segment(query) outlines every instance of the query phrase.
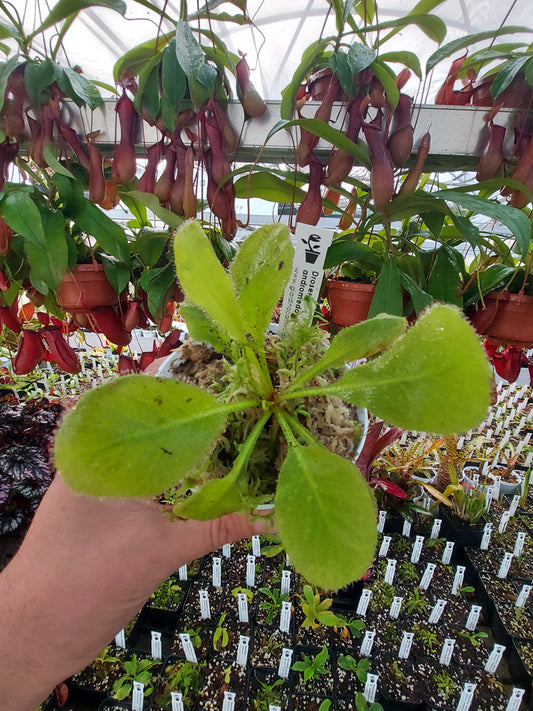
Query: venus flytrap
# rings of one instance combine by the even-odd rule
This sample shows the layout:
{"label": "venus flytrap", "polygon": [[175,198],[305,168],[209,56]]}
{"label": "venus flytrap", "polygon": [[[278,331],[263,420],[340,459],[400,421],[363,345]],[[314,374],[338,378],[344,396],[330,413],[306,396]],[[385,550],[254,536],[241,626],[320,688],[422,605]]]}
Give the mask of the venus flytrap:
{"label": "venus flytrap", "polygon": [[[467,430],[483,419],[490,400],[490,372],[482,350],[472,329],[453,307],[435,306],[408,329],[404,318],[383,315],[343,330],[329,342],[317,325],[308,326],[297,320],[281,337],[266,336],[273,311],[290,279],[293,252],[287,227],[279,224],[262,227],[244,241],[226,273],[217,259],[209,241],[196,221],[188,221],[176,233],[174,243],[176,270],[187,299],[180,309],[194,341],[207,342],[222,355],[222,380],[214,379],[210,393],[189,383],[144,376],[127,376],[88,392],[64,420],[56,438],[56,466],[75,491],[98,496],[155,496],[167,489],[180,486],[174,507],[174,516],[205,520],[233,511],[253,511],[259,502],[273,501],[275,524],[292,564],[311,584],[334,590],[361,576],[370,566],[376,543],[376,505],[369,485],[352,462],[328,450],[313,431],[312,409],[325,402],[328,409],[364,407],[395,426],[444,434]],[[368,363],[346,371],[345,364],[367,357]],[[220,462],[229,450],[231,461]]]}

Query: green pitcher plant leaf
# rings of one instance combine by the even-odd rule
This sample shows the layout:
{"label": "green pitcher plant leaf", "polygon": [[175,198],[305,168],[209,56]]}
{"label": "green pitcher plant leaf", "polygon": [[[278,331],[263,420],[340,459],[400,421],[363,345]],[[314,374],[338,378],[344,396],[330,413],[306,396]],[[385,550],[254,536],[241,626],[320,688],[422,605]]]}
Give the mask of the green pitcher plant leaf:
{"label": "green pitcher plant leaf", "polygon": [[113,9],[123,15],[126,13],[126,3],[122,0],[59,0],[39,27],[34,32],[31,37],[38,35],[48,28],[72,15],[74,15],[84,9],[92,7],[101,7]]}
{"label": "green pitcher plant leaf", "polygon": [[223,430],[227,410],[209,393],[186,383],[149,377],[125,376],[89,391],[65,417],[56,438],[55,451],[55,464],[68,485],[80,493],[99,496],[151,497],[173,486],[208,453],[211,443]]}
{"label": "green pitcher plant leaf", "polygon": [[387,313],[392,315],[401,316],[403,313],[403,296],[401,288],[400,272],[395,260],[390,257],[385,261],[377,282],[374,295],[368,313],[368,319],[381,313]]}
{"label": "green pitcher plant leaf", "polygon": [[376,542],[376,504],[369,486],[355,466],[350,462],[330,452],[323,446],[317,443],[306,446],[296,445],[290,447],[280,472],[274,501],[276,525],[291,561],[310,583],[329,589],[337,589],[362,576],[368,568],[373,558]]}

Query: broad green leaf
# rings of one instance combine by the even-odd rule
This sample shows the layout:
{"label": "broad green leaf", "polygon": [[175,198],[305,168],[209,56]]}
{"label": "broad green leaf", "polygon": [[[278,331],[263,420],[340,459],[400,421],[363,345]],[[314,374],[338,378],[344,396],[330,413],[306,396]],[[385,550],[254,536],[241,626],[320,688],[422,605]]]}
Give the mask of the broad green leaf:
{"label": "broad green leaf", "polygon": [[300,86],[312,69],[314,68],[319,57],[323,55],[330,42],[336,39],[331,37],[327,37],[315,41],[308,46],[302,55],[301,62],[293,74],[291,82],[281,91],[282,99],[280,109],[280,116],[282,120],[289,120],[293,112],[296,95]]}
{"label": "broad green leaf", "polygon": [[[196,220],[187,220],[176,232],[174,240],[174,250],[176,270],[178,277],[186,296],[199,306],[204,309],[213,321],[227,331],[229,335],[239,343],[245,343],[245,325],[231,281],[216,257],[209,240]],[[210,275],[207,280],[204,275]]]}
{"label": "broad green leaf", "polygon": [[463,296],[464,308],[471,306],[481,300],[481,297],[494,290],[501,289],[510,279],[516,270],[513,268],[500,263],[496,263],[489,266],[478,274],[477,279],[465,292]]}
{"label": "broad green leaf", "polygon": [[371,66],[374,73],[381,83],[382,84],[393,111],[397,107],[399,99],[399,90],[395,81],[395,74],[388,66],[379,60],[375,60]]}
{"label": "broad green leaf", "polygon": [[454,224],[458,228],[459,232],[469,243],[473,247],[478,247],[480,235],[478,228],[467,217],[453,213],[452,212],[451,218]]}
{"label": "broad green leaf", "polygon": [[257,344],[262,344],[267,330],[272,318],[273,311],[282,296],[291,274],[294,251],[290,240],[288,226],[279,223],[260,227],[244,241],[231,264],[230,274],[240,305],[246,329]]}
{"label": "broad green leaf", "polygon": [[527,55],[525,56],[519,57],[505,64],[498,72],[490,87],[490,93],[493,99],[497,98],[499,94],[507,88],[525,64],[531,60],[531,55]]}
{"label": "broad green leaf", "polygon": [[130,252],[127,237],[122,227],[106,215],[95,205],[85,198],[82,209],[74,218],[75,224],[88,234],[93,236],[102,249],[126,264],[130,264]]}
{"label": "broad green leaf", "polygon": [[93,82],[88,81],[85,77],[69,67],[60,68],[56,66],[56,79],[62,90],[79,106],[87,105],[92,111],[103,103],[102,97]]}
{"label": "broad green leaf", "polygon": [[236,197],[241,198],[260,197],[265,200],[273,202],[292,203],[302,203],[306,193],[292,182],[283,179],[271,173],[261,171],[250,175],[244,176],[235,181],[234,185]]}
{"label": "broad green leaf", "polygon": [[154,267],[162,255],[165,248],[167,247],[169,239],[169,233],[143,228],[136,238],[134,250],[139,256],[145,266],[150,267]]}
{"label": "broad green leaf", "polygon": [[145,193],[133,190],[126,193],[121,191],[118,192],[121,198],[126,195],[130,198],[139,202],[147,207],[154,215],[160,219],[172,229],[176,229],[184,222],[184,218],[162,207],[157,197],[151,193]]}
{"label": "broad green leaf", "polygon": [[426,66],[426,74],[430,72],[437,64],[457,51],[465,48],[469,48],[475,43],[503,35],[519,33],[531,33],[530,29],[525,27],[511,26],[505,26],[498,29],[486,31],[464,36],[450,42],[442,46],[431,55],[427,61]]}
{"label": "broad green leaf", "polygon": [[55,439],[55,463],[68,485],[80,493],[98,496],[144,497],[156,495],[178,483],[209,451],[212,441],[224,430],[225,418],[223,408],[208,392],[187,384],[169,379],[159,379],[146,376],[124,376],[114,381],[87,392],[63,420]]}
{"label": "broad green leaf", "polygon": [[186,21],[181,20],[177,23],[176,30],[176,39],[175,48],[177,60],[189,80],[198,76],[198,72],[205,63],[205,56],[201,47]]}
{"label": "broad green leaf", "polygon": [[357,73],[367,68],[372,65],[376,58],[376,52],[373,48],[359,42],[354,42],[350,47],[347,54],[351,68],[354,73]]}
{"label": "broad green leaf", "polygon": [[373,558],[377,539],[376,528],[376,503],[368,485],[358,470],[351,462],[330,452],[320,444],[314,443],[307,446],[296,445],[290,446],[280,472],[274,501],[276,527],[292,563],[310,583],[325,589],[338,589],[359,578],[366,572]]}
{"label": "broad green leaf", "polygon": [[41,106],[44,90],[55,80],[55,70],[54,65],[48,58],[41,62],[27,62],[24,71],[24,81],[29,98],[32,106],[36,108]]}
{"label": "broad green leaf", "polygon": [[401,272],[400,277],[402,285],[406,292],[408,292],[411,298],[416,315],[419,315],[434,302],[434,299],[415,282],[412,277],[404,272]]}
{"label": "broad green leaf", "polygon": [[375,31],[382,31],[393,28],[392,30],[383,41],[387,41],[404,27],[413,24],[417,26],[429,38],[438,43],[442,42],[447,32],[446,26],[443,20],[436,15],[428,14],[410,14],[398,18],[384,22],[380,22],[379,25],[369,26],[361,28],[361,32],[367,33]]}
{"label": "broad green leaf", "polygon": [[334,386],[328,386],[327,391],[353,404],[368,408],[370,412],[394,426],[443,434],[465,431],[478,424],[485,416],[490,400],[490,368],[476,334],[456,308],[440,304],[432,308],[416,322],[403,338],[396,341],[382,356],[350,371]]}
{"label": "broad green leaf", "polygon": [[169,33],[165,35],[160,35],[133,48],[124,54],[115,64],[113,70],[114,81],[118,81],[125,75],[137,76],[146,64],[155,54],[163,49],[174,38],[174,33]]}
{"label": "broad green leaf", "polygon": [[[177,114],[181,103],[185,95],[187,87],[187,80],[184,72],[177,60],[175,46],[175,40],[172,40],[164,54],[161,66],[161,71],[162,91],[166,99],[173,108]],[[173,131],[174,125],[171,126]]]}
{"label": "broad green leaf", "polygon": [[444,245],[436,250],[433,265],[429,275],[426,288],[428,293],[437,300],[456,305],[457,306],[462,306],[462,298],[459,294],[459,289],[461,285],[461,278],[458,267],[453,255],[448,248]]}
{"label": "broad green leaf", "polygon": [[169,293],[175,282],[175,275],[171,264],[169,263],[162,267],[158,267],[145,270],[139,280],[140,286],[147,292],[148,298],[148,307],[151,314],[155,321],[159,321],[163,315],[163,311],[168,299]]}
{"label": "broad green leaf", "polygon": [[204,311],[194,304],[185,300],[179,307],[179,313],[185,321],[190,335],[196,341],[209,343],[216,350],[230,356],[231,351],[230,344],[226,334],[220,330],[216,324],[212,321]]}
{"label": "broad green leaf", "polygon": [[130,280],[130,270],[128,266],[116,260],[110,258],[102,254],[100,258],[103,265],[105,273],[114,290],[119,294],[121,294],[127,286]]}
{"label": "broad green leaf", "polygon": [[412,52],[403,50],[405,51],[393,51],[385,53],[380,53],[379,57],[382,63],[388,62],[395,63],[399,63],[407,67],[413,71],[418,78],[422,79],[422,70],[418,56]]}
{"label": "broad green leaf", "polygon": [[56,186],[63,205],[63,212],[67,218],[74,219],[83,210],[86,198],[84,197],[82,184],[76,180],[73,175],[68,176],[62,171],[57,171],[53,176],[53,182]]}
{"label": "broad green leaf", "polygon": [[333,242],[327,251],[324,268],[329,269],[342,263],[348,261],[353,261],[361,268],[375,272],[377,275],[381,271],[383,264],[383,259],[372,248],[365,244],[354,240],[339,239]]}
{"label": "broad green leaf", "polygon": [[66,19],[71,15],[76,14],[85,8],[96,7],[101,7],[113,9],[123,15],[126,13],[126,3],[122,0],[58,0],[48,15],[39,27],[30,36],[31,38],[41,33],[46,29]]}
{"label": "broad green leaf", "polygon": [[52,146],[54,144],[46,143],[43,147],[43,155],[47,165],[57,174],[60,174],[70,179],[74,179],[73,174],[63,165],[59,161],[55,155]]}
{"label": "broad green leaf", "polygon": [[134,105],[139,114],[143,109],[153,122],[159,113],[160,104],[159,83],[159,67],[162,61],[162,53],[158,53],[148,61],[139,74],[138,89],[135,96]]}
{"label": "broad green leaf", "polygon": [[403,295],[401,287],[400,273],[394,258],[390,257],[384,263],[383,268],[376,284],[375,292],[368,313],[368,319],[383,313],[398,316],[403,315]]}

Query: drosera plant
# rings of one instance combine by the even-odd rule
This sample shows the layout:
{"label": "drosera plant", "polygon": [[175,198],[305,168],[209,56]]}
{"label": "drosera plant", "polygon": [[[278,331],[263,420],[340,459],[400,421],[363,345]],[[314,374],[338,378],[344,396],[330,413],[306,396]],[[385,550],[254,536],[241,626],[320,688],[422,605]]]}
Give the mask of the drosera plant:
{"label": "drosera plant", "polygon": [[327,598],[321,599],[319,591],[314,591],[310,585],[306,584],[303,587],[303,595],[297,595],[304,618],[301,627],[316,629],[321,625],[332,627],[343,625],[343,620],[336,615],[330,608],[333,603],[333,598]]}
{"label": "drosera plant", "polygon": [[289,599],[289,593],[281,593],[279,589],[273,588],[263,587],[258,590],[266,597],[259,604],[260,609],[266,612],[265,623],[266,625],[272,624],[277,614],[281,613],[283,603]]}
{"label": "drosera plant", "polygon": [[139,659],[134,652],[131,659],[124,662],[124,673],[113,683],[112,692],[113,699],[122,700],[127,698],[131,695],[133,688],[133,683],[138,682],[144,684],[144,696],[147,697],[153,692],[154,688],[152,681],[154,668],[160,663],[147,658]]}
{"label": "drosera plant", "polygon": [[304,653],[301,660],[294,662],[291,668],[293,670],[302,673],[304,683],[314,678],[318,678],[321,676],[329,675],[331,672],[327,665],[329,657],[328,648],[324,644],[322,648],[316,655],[308,655]]}
{"label": "drosera plant", "polygon": [[[55,439],[55,462],[69,486],[82,493],[98,496],[157,496],[170,487],[181,486],[173,511],[176,517],[205,520],[233,511],[254,512],[259,502],[273,501],[275,525],[292,564],[310,583],[325,589],[337,589],[362,576],[371,564],[376,543],[376,505],[370,487],[352,462],[319,442],[313,413],[347,411],[348,458],[353,457],[353,408],[362,407],[395,426],[438,433],[466,431],[483,419],[490,401],[490,369],[475,333],[454,307],[435,305],[409,329],[404,318],[383,315],[343,330],[330,340],[320,327],[298,318],[278,336],[266,336],[272,313],[290,279],[293,251],[286,225],[264,225],[243,242],[227,273],[216,257],[210,242],[197,221],[186,221],[174,236],[175,268],[186,299],[180,310],[193,340],[210,343],[219,355],[219,378],[210,378],[210,391],[182,381],[144,376],[126,376],[86,393],[64,419]],[[348,370],[344,364],[367,357],[369,362]]]}
{"label": "drosera plant", "polygon": [[222,613],[219,618],[217,625],[213,633],[213,637],[212,641],[213,647],[216,651],[220,651],[228,646],[229,642],[229,634],[227,630],[224,626],[225,621],[228,613]]}
{"label": "drosera plant", "polygon": [[157,685],[155,689],[154,699],[156,704],[166,702],[170,696],[170,691],[177,691],[181,692],[183,705],[186,709],[191,708],[194,702],[194,695],[202,689],[203,683],[205,662],[197,663],[184,660],[178,660],[167,665],[160,681]]}
{"label": "drosera plant", "polygon": [[369,704],[365,697],[363,693],[357,692],[355,696],[355,703],[356,711],[384,711],[383,706],[378,702],[373,702]]}
{"label": "drosera plant", "polygon": [[353,672],[359,681],[364,684],[366,682],[370,665],[370,661],[364,657],[357,661],[352,655],[348,654],[347,655],[340,653],[337,659],[337,663],[340,668],[346,671]]}

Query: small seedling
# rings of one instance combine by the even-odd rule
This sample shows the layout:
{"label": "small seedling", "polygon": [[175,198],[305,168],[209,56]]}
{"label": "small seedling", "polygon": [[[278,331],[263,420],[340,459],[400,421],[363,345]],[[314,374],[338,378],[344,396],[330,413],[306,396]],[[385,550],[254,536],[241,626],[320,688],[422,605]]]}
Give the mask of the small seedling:
{"label": "small seedling", "polygon": [[432,655],[437,651],[439,642],[436,633],[433,631],[415,624],[413,627],[413,631],[415,635],[427,648]]}
{"label": "small seedling", "polygon": [[233,589],[232,588],[231,593],[233,597],[237,597],[239,593],[240,594],[245,594],[248,604],[251,604],[253,600],[253,593],[250,589],[241,587],[237,587]]}
{"label": "small seedling", "polygon": [[259,688],[255,697],[252,702],[252,707],[254,711],[269,711],[271,705],[281,705],[281,693],[279,687],[283,685],[284,679],[279,678],[271,683],[264,682],[258,679]]}
{"label": "small seedling", "polygon": [[449,674],[444,668],[443,670],[439,672],[434,675],[434,681],[439,691],[439,695],[443,696],[447,701],[457,687],[457,683]]}
{"label": "small seedling", "polygon": [[131,660],[124,662],[124,667],[125,673],[114,682],[112,695],[114,699],[121,700],[128,698],[132,691],[134,682],[138,682],[144,684],[144,695],[145,697],[151,694],[154,688],[152,681],[153,668],[158,664],[150,659],[138,659],[136,654],[133,654]]}
{"label": "small seedling", "polygon": [[356,676],[359,681],[364,684],[367,679],[368,671],[370,667],[370,661],[366,658],[361,658],[357,663],[353,655],[348,655],[340,654],[337,660],[338,666],[344,670],[355,673]]}
{"label": "small seedling", "polygon": [[420,592],[419,588],[414,588],[408,595],[404,602],[404,608],[406,612],[410,613],[417,612],[422,613],[426,613],[429,607],[429,604],[423,593]]}
{"label": "small seedling", "polygon": [[379,702],[374,702],[369,705],[362,692],[357,692],[355,698],[356,711],[384,711],[383,707]]}
{"label": "small seedling", "polygon": [[268,598],[260,602],[259,608],[267,612],[265,623],[267,624],[271,624],[278,613],[281,612],[283,602],[287,601],[289,597],[288,593],[281,593],[279,589],[261,588],[258,590]]}
{"label": "small seedling", "polygon": [[217,626],[213,634],[213,642],[212,640],[213,647],[216,651],[220,651],[224,648],[226,648],[229,642],[229,636],[228,631],[223,627],[224,623],[228,613],[223,613],[220,617],[218,621]]}
{"label": "small seedling", "polygon": [[98,679],[102,680],[106,678],[114,665],[120,662],[119,658],[109,653],[110,648],[106,647],[92,663],[92,667]]}
{"label": "small seedling", "polygon": [[330,598],[320,599],[320,594],[316,592],[308,585],[304,585],[303,592],[303,596],[297,595],[301,603],[301,609],[305,617],[301,627],[316,629],[321,625],[333,627],[342,625],[342,620],[329,609],[334,601]]}
{"label": "small seedling", "polygon": [[482,640],[488,638],[488,633],[481,631],[470,632],[466,630],[461,630],[458,634],[462,637],[469,640],[473,647],[477,647],[481,646]]}
{"label": "small seedling", "polygon": [[326,675],[330,673],[326,665],[328,660],[328,648],[324,645],[321,651],[316,655],[314,657],[304,654],[302,660],[295,662],[292,666],[292,670],[302,672],[304,683],[313,678],[317,678],[321,675]]}

